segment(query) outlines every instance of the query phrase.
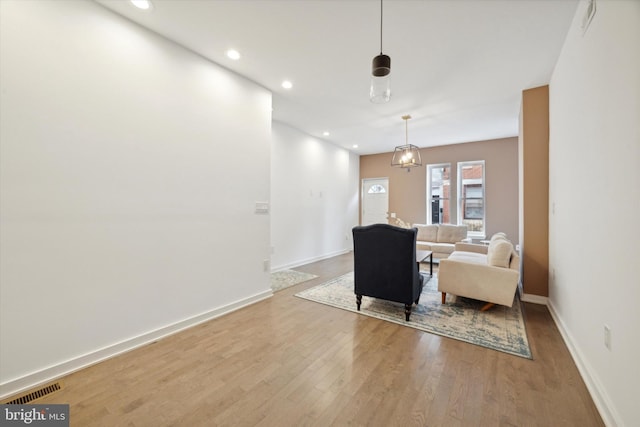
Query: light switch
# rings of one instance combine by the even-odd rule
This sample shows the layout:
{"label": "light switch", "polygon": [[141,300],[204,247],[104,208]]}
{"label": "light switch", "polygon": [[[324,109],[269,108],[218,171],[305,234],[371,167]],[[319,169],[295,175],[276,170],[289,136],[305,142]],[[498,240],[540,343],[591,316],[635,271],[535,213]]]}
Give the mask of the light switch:
{"label": "light switch", "polygon": [[269,202],[261,202],[257,201],[255,204],[255,213],[260,214],[265,214],[269,213]]}

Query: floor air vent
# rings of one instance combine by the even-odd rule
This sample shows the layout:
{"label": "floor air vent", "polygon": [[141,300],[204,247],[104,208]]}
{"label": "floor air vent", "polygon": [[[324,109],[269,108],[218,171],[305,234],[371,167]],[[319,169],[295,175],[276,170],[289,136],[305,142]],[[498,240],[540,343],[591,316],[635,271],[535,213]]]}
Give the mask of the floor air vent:
{"label": "floor air vent", "polygon": [[24,395],[3,403],[6,404],[26,404],[40,398],[50,394],[56,391],[61,390],[62,387],[60,382],[56,382]]}

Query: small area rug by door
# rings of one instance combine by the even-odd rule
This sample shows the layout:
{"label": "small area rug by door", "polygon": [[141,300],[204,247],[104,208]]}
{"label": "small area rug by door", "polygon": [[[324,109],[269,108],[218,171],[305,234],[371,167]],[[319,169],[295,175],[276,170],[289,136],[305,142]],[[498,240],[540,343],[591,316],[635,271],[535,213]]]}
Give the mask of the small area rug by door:
{"label": "small area rug by door", "polygon": [[319,276],[307,273],[294,270],[282,270],[277,272],[271,273],[271,287],[273,291],[278,291],[312,279]]}
{"label": "small area rug by door", "polygon": [[[404,321],[404,308],[403,304],[362,296],[361,312],[357,311],[354,289],[353,271],[344,275],[322,284],[297,293],[296,296],[302,298],[410,327],[431,333],[455,339],[526,358],[532,358],[525,327],[520,300],[517,296],[511,308],[497,305],[485,312],[479,310],[485,303],[476,300],[448,295],[446,304],[441,305],[441,295],[437,290],[437,276],[432,277],[425,285],[418,306],[414,305],[409,322]],[[425,280],[429,279],[427,274]]]}

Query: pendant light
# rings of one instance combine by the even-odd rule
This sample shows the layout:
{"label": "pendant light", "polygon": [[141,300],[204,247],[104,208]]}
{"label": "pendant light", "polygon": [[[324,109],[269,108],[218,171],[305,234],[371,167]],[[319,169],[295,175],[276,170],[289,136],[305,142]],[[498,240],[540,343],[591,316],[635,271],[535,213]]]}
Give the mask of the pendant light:
{"label": "pendant light", "polygon": [[370,100],[374,103],[385,103],[389,101],[391,95],[390,84],[390,64],[391,60],[389,56],[382,54],[382,47],[383,11],[383,0],[381,0],[380,3],[380,54],[373,58],[372,65],[372,74],[370,92]]}
{"label": "pendant light", "polygon": [[408,143],[408,120],[412,118],[409,114],[401,117],[405,122],[405,128],[406,132],[405,145],[397,146],[395,148],[391,164],[394,167],[406,168],[409,173],[411,167],[422,166],[420,151],[419,147]]}

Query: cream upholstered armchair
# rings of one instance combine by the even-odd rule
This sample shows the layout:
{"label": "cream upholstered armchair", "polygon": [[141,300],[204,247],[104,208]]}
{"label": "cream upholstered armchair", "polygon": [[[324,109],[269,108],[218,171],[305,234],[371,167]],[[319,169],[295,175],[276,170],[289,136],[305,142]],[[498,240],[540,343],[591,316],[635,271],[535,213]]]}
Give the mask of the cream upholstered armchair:
{"label": "cream upholstered armchair", "polygon": [[498,233],[492,237],[489,246],[475,244],[461,243],[456,243],[454,252],[446,259],[441,260],[438,273],[438,289],[442,294],[442,303],[446,303],[446,293],[487,302],[481,310],[485,310],[496,304],[512,307],[519,279],[520,257],[503,233]]}

